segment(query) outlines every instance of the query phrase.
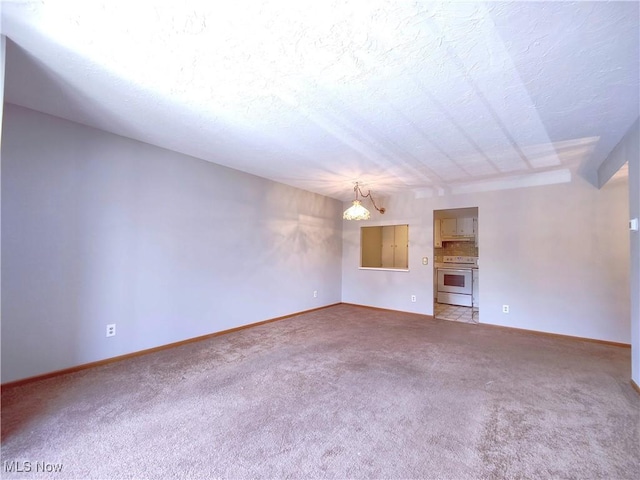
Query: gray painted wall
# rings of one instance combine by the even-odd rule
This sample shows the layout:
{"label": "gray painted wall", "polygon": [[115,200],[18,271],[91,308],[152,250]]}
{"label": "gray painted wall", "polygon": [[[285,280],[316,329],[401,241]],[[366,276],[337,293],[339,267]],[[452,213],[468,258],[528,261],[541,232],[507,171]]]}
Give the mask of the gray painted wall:
{"label": "gray painted wall", "polygon": [[[390,198],[385,216],[372,212],[372,220],[365,222],[343,222],[343,302],[433,315],[433,210],[450,208],[479,207],[480,303],[480,322],[630,344],[628,210],[628,190],[626,182],[615,182],[599,190],[579,176],[570,183],[432,198],[415,198],[410,194]],[[409,272],[358,270],[359,228],[365,225],[397,224],[408,223],[410,235]],[[502,304],[510,304],[510,314],[502,314]],[[423,266],[420,259],[429,256],[429,265]],[[412,294],[417,296],[416,304],[409,301]]]}
{"label": "gray painted wall", "polygon": [[[0,213],[1,211],[1,175],[2,157],[1,153],[2,137],[2,125],[4,102],[4,88],[5,66],[6,36],[0,34]],[[0,296],[0,325],[2,322],[1,315],[2,309],[1,294]],[[2,237],[1,232],[1,212],[0,215],[0,246]],[[0,273],[2,269],[1,256],[0,256]],[[0,292],[1,290],[1,281],[2,275],[0,275]],[[0,13],[2,8],[0,5]]]}
{"label": "gray painted wall", "polygon": [[[637,230],[629,232],[630,252],[631,330],[632,358],[632,378],[636,384],[640,386],[640,234]],[[624,156],[628,162],[629,172],[629,218],[640,218],[640,118],[634,124],[615,150]]]}
{"label": "gray painted wall", "polygon": [[[183,340],[341,301],[341,202],[196,159],[9,104],[4,109],[4,138],[2,154],[2,383]],[[107,323],[117,323],[117,336],[106,339],[105,330]]]}
{"label": "gray painted wall", "polygon": [[[636,384],[640,386],[640,232],[630,232],[630,247],[631,251],[630,262],[631,316],[632,334],[632,378]],[[628,138],[629,186],[630,218],[640,218],[640,126],[637,120]]]}
{"label": "gray painted wall", "polygon": [[[433,210],[479,206],[481,273],[481,322],[633,344],[633,378],[639,383],[638,235],[633,233],[630,257],[627,218],[638,215],[639,174],[637,138],[629,151],[630,181],[612,182],[599,191],[580,178],[564,184],[434,198],[416,198],[408,193],[387,199],[387,213],[367,222],[342,222],[340,202],[189,157],[11,105],[6,105],[2,151],[2,383],[185,339],[341,301],[427,314],[433,314]],[[409,272],[358,270],[359,226],[410,223]],[[105,338],[106,323],[117,323],[117,337]],[[503,302],[511,305],[510,315],[500,313]],[[427,267],[420,263],[423,256],[430,257]],[[629,292],[630,265],[633,296]]]}
{"label": "gray painted wall", "polygon": [[[599,171],[601,184],[603,185],[628,161],[629,214],[629,219],[640,218],[640,119],[637,119],[623,138],[600,167]],[[630,257],[630,308],[632,359],[632,379],[640,386],[640,234],[636,231],[629,231]]]}

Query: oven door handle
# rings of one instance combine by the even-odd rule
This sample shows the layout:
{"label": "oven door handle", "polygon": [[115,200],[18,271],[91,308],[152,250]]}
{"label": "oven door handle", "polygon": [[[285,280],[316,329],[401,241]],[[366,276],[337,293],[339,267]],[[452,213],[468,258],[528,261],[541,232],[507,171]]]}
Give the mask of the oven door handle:
{"label": "oven door handle", "polygon": [[448,272],[453,272],[465,274],[471,272],[471,269],[452,269],[448,268],[444,267],[446,268],[440,268],[439,270],[445,271]]}

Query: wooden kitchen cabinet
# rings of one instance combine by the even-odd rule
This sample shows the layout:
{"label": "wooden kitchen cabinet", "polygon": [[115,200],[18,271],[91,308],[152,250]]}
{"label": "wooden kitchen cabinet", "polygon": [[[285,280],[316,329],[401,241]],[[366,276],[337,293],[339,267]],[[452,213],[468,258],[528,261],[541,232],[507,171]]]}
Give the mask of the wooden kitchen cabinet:
{"label": "wooden kitchen cabinet", "polygon": [[475,235],[475,224],[473,216],[468,218],[449,218],[440,220],[441,224],[441,237],[465,236],[469,237]]}
{"label": "wooden kitchen cabinet", "polygon": [[474,222],[472,217],[467,218],[458,218],[456,224],[456,230],[458,235],[470,236],[474,234]]}
{"label": "wooden kitchen cabinet", "polygon": [[444,237],[453,236],[457,235],[457,220],[454,218],[447,218],[441,220],[441,236]]}
{"label": "wooden kitchen cabinet", "polygon": [[382,268],[387,268],[408,269],[408,225],[396,225],[394,226],[386,226],[382,227],[382,250],[381,254]]}
{"label": "wooden kitchen cabinet", "polygon": [[393,225],[361,227],[361,257],[360,264],[361,268],[408,269],[408,225]]}
{"label": "wooden kitchen cabinet", "polygon": [[475,243],[475,247],[478,247],[478,237],[479,239],[478,230],[478,220],[477,218],[473,218],[474,238]]}
{"label": "wooden kitchen cabinet", "polygon": [[395,246],[396,244],[394,255],[394,268],[399,268],[404,269],[408,268],[408,225],[395,225]]}
{"label": "wooden kitchen cabinet", "polygon": [[435,219],[434,222],[434,247],[437,248],[441,248],[442,246],[441,224],[441,220],[439,219]]}

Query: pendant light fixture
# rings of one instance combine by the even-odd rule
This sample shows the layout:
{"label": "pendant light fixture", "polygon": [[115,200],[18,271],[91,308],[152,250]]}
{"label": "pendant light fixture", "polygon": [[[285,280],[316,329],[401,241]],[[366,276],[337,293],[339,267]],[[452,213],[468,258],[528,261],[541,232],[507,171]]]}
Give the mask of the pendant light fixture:
{"label": "pendant light fixture", "polygon": [[343,219],[350,220],[366,220],[370,218],[370,212],[361,203],[358,199],[358,195],[364,198],[369,197],[375,209],[382,214],[386,212],[385,208],[378,208],[373,199],[369,190],[367,194],[363,194],[357,181],[354,186],[355,198],[351,207],[344,211],[343,215]]}

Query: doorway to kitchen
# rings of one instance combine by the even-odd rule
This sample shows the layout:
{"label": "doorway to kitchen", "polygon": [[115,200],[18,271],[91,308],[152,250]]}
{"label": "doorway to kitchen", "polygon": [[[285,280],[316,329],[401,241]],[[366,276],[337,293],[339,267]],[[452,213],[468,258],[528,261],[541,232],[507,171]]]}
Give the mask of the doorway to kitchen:
{"label": "doorway to kitchen", "polygon": [[434,299],[434,317],[441,319],[474,324],[479,322],[479,252],[478,243],[479,219],[477,207],[453,209],[434,210]]}

